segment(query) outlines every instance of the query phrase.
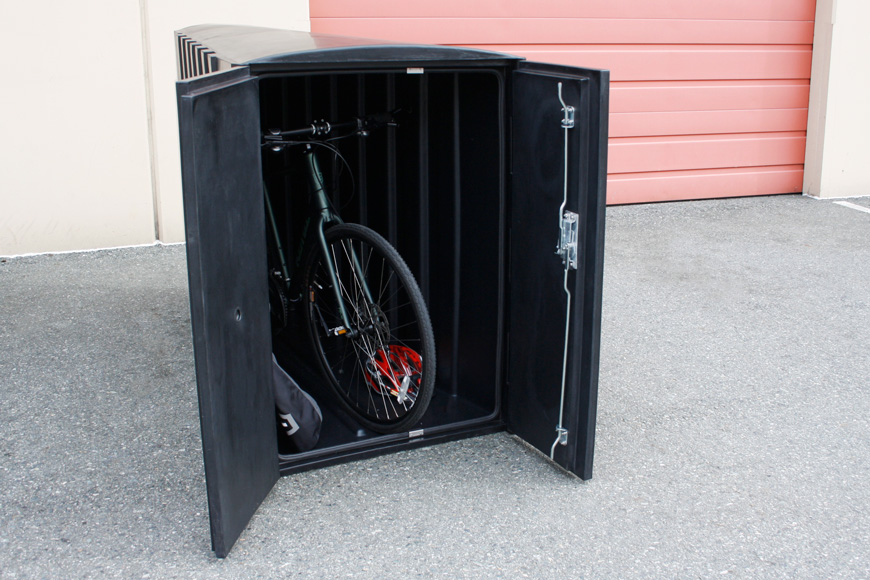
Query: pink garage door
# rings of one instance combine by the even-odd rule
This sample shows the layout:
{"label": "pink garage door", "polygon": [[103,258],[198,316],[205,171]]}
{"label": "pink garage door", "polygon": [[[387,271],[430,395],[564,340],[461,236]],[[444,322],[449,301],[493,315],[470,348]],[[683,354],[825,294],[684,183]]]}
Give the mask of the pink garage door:
{"label": "pink garage door", "polygon": [[815,0],[464,0],[407,0],[403,3],[383,0],[310,0],[312,31],[408,42],[471,46],[521,55],[533,60],[608,69],[612,70],[608,197],[611,204],[800,192],[802,185]]}

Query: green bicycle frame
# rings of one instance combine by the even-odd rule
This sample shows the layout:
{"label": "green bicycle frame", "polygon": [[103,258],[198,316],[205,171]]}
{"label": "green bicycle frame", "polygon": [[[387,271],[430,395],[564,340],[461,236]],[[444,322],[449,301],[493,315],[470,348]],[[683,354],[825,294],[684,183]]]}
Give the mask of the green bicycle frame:
{"label": "green bicycle frame", "polygon": [[[342,296],[335,265],[326,241],[326,230],[329,225],[344,223],[339,215],[333,211],[327,197],[324,185],[324,181],[317,157],[313,150],[309,147],[304,154],[307,175],[312,196],[311,212],[315,215],[313,224],[307,224],[302,237],[303,245],[309,243],[309,226],[314,225],[318,243],[339,310],[340,316],[348,337],[355,338],[362,329],[356,329],[352,327]],[[289,288],[293,286],[289,276],[284,250],[281,244],[277,224],[268,192],[264,186],[264,192],[267,211],[283,276]],[[351,263],[368,303],[373,302],[370,291],[363,275],[363,271],[356,252],[351,247]],[[293,277],[298,279],[299,273],[297,269]]]}

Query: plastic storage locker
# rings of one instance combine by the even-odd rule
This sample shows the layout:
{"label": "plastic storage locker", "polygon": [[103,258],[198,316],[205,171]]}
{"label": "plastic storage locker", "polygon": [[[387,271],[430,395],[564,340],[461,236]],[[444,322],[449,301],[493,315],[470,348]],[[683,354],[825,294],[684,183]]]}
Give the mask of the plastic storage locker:
{"label": "plastic storage locker", "polygon": [[[177,86],[191,311],[213,548],[219,558],[226,555],[280,474],[502,430],[513,432],[562,467],[586,479],[591,477],[597,396],[605,204],[609,72],[528,62],[516,56],[463,48],[408,45],[255,27],[202,25],[177,32],[179,79]],[[384,434],[364,429],[333,403],[308,349],[304,327],[293,323],[273,337],[270,315],[267,226],[263,182],[278,162],[263,140],[272,128],[295,129],[320,119],[339,122],[399,110],[398,121],[365,137],[336,142],[346,163],[324,164],[324,178],[338,186],[341,198],[332,200],[346,221],[366,224],[388,239],[412,269],[430,312],[437,355],[436,389],[423,421],[404,432]],[[318,400],[324,416],[319,445],[301,454],[279,453],[270,367],[273,351],[290,374]],[[291,172],[270,185],[275,220],[292,256],[306,194],[304,182]]]}

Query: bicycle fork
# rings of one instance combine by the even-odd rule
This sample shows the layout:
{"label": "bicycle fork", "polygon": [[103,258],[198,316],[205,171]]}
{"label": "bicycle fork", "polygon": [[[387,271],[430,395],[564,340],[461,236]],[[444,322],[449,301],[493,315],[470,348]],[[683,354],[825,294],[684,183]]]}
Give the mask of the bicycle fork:
{"label": "bicycle fork", "polygon": [[[332,286],[344,329],[335,329],[335,335],[356,338],[362,329],[357,329],[352,326],[348,315],[337,274],[336,265],[326,240],[326,228],[327,224],[335,223],[340,224],[344,222],[331,208],[324,187],[323,178],[316,155],[310,147],[305,153],[306,168],[312,193],[316,201],[316,207],[319,213],[315,225],[317,238],[329,279]],[[363,272],[360,261],[352,244],[349,250],[349,256],[354,276],[362,289],[366,301],[370,306],[374,302]]]}

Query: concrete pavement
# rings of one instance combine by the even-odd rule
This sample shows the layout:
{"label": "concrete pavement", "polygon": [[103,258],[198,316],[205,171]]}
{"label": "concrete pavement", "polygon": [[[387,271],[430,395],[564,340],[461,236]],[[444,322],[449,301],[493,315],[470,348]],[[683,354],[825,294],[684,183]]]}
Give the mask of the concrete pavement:
{"label": "concrete pavement", "polygon": [[0,578],[851,578],[870,577],[870,363],[870,213],[797,195],[608,208],[600,392],[594,479],[584,482],[568,477],[504,433],[292,475],[279,481],[226,561],[214,559],[210,549],[191,344],[183,246],[152,247],[8,259],[0,264]]}

